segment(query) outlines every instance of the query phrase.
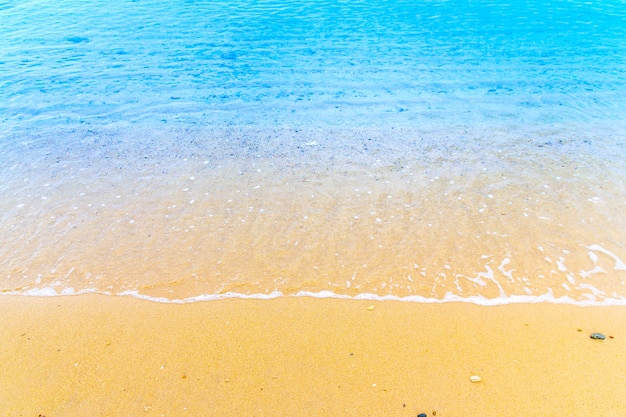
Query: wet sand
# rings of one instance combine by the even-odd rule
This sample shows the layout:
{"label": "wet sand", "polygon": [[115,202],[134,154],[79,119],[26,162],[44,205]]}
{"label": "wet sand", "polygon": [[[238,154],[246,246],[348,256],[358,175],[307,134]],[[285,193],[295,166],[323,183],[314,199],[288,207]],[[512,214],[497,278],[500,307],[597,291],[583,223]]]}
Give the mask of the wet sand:
{"label": "wet sand", "polygon": [[[547,304],[518,304],[488,307],[462,303],[431,304],[286,297],[271,300],[231,299],[185,304],[163,304],[126,297],[91,295],[41,298],[3,295],[0,299],[0,414],[4,416],[200,416],[415,416],[422,412],[430,416],[591,416],[626,416],[626,307],[587,307]],[[591,340],[590,333],[602,331],[608,338],[604,341]],[[480,375],[482,382],[471,383],[471,375]]]}

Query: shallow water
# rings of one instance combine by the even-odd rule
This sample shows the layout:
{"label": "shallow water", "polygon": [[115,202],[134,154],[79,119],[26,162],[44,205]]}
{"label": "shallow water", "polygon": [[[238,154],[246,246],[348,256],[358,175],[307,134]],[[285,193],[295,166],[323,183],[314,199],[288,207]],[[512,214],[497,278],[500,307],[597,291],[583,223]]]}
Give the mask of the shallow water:
{"label": "shallow water", "polygon": [[525,301],[626,304],[626,196],[626,117],[626,6],[619,2],[527,2],[523,5],[488,2],[367,1],[283,2],[116,1],[66,2],[62,10],[51,1],[0,2],[0,31],[0,290],[9,293],[48,295],[93,292],[135,295],[164,301],[195,300],[225,296],[302,295],[399,298],[417,301],[462,300],[490,304]]}
{"label": "shallow water", "polygon": [[471,141],[441,141],[439,132],[427,133],[409,129],[373,130],[207,129],[184,132],[149,132],[144,139],[145,148],[128,147],[125,133],[134,137],[145,132],[87,134],[76,138],[77,148],[58,151],[55,145],[26,145],[3,171],[1,268],[5,271],[3,291],[40,295],[93,291],[116,294],[125,293],[172,300],[210,298],[218,294],[263,295],[317,293],[324,291],[347,296],[387,296],[429,301],[461,299],[485,303],[539,301],[622,303],[626,298],[626,255],[623,241],[626,180],[622,160],[624,144],[613,139],[525,140],[474,136]]}

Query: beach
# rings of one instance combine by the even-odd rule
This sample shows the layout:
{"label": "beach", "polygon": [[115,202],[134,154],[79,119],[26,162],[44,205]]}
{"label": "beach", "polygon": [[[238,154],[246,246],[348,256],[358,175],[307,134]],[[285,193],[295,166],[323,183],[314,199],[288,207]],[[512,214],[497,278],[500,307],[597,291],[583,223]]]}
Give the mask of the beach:
{"label": "beach", "polygon": [[626,117],[626,8],[623,0],[552,2],[379,1],[109,1],[42,1],[0,2],[0,325],[0,417],[127,416],[512,416],[626,416]]}
{"label": "beach", "polygon": [[[0,402],[3,416],[199,416],[415,416],[421,413],[431,416],[590,416],[623,416],[626,412],[626,308],[622,306],[587,307],[541,303],[482,306],[466,303],[437,304],[286,297],[267,300],[235,298],[184,304],[163,304],[127,297],[92,295],[41,298],[3,295],[0,299],[0,346]],[[607,336],[604,341],[589,338],[596,331]],[[471,382],[471,376],[480,376],[480,382]]]}
{"label": "beach", "polygon": [[[522,140],[506,132],[476,133],[448,141],[440,131],[398,130],[213,128],[175,132],[100,131],[71,134],[64,154],[56,144],[34,136],[19,143],[23,153],[6,153],[1,198],[0,269],[4,274],[0,291],[0,416],[419,416],[623,416],[626,412],[626,334],[622,146],[611,138],[591,141],[570,131],[568,140],[561,130]],[[590,338],[593,333],[604,334],[604,340]]]}

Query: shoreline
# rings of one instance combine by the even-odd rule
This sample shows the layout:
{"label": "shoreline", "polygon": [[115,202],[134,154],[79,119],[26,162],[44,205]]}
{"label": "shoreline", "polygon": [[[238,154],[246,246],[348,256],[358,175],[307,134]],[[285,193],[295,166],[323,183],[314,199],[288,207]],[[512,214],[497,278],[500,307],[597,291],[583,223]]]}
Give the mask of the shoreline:
{"label": "shoreline", "polygon": [[[4,295],[0,296],[1,334],[0,412],[4,415],[66,416],[75,415],[329,415],[414,416],[421,413],[438,416],[489,415],[509,416],[530,415],[625,415],[626,403],[626,306],[585,307],[559,304],[514,304],[488,307],[465,303],[430,304],[383,301],[282,297],[268,300],[229,299],[183,304],[163,304],[127,297],[88,295],[42,298]],[[589,339],[594,331],[606,334],[605,342]],[[472,375],[480,375],[482,382],[471,383]]]}
{"label": "shoreline", "polygon": [[513,295],[501,298],[486,298],[479,295],[467,297],[463,297],[449,293],[441,299],[416,295],[409,296],[383,295],[368,293],[361,293],[354,295],[348,295],[325,290],[316,292],[304,291],[286,294],[276,290],[270,293],[247,294],[230,292],[215,294],[203,294],[181,298],[171,298],[147,295],[136,291],[128,291],[120,293],[103,293],[92,290],[84,290],[77,292],[65,289],[60,293],[54,288],[49,287],[41,289],[32,289],[27,291],[15,290],[0,290],[0,296],[10,296],[39,298],[62,297],[73,297],[86,295],[131,298],[148,302],[177,305],[204,302],[222,301],[231,299],[244,300],[271,300],[279,298],[303,298],[385,302],[417,303],[422,304],[444,304],[453,303],[468,304],[486,307],[513,305],[522,304],[526,305],[541,304],[567,305],[578,307],[615,307],[626,306],[626,299],[618,298],[610,298],[599,301],[591,299],[585,300],[575,300],[566,296],[556,298],[549,292],[545,294],[536,296]]}

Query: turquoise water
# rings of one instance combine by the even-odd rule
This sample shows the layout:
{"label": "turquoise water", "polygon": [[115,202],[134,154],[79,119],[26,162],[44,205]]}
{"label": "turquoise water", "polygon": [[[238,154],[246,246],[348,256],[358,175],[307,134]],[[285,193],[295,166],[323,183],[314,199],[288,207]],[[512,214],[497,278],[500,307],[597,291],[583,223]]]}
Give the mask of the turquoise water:
{"label": "turquoise water", "polygon": [[308,1],[161,1],[157,0],[67,1],[8,1],[0,2],[0,116],[2,132],[109,125],[115,123],[152,125],[169,124],[341,125],[362,126],[502,124],[508,126],[592,122],[623,127],[626,104],[626,6],[623,1],[426,1],[422,0]]}
{"label": "turquoise water", "polygon": [[492,304],[522,301],[626,304],[626,43],[626,3],[622,1],[497,1],[355,0],[245,1],[81,0],[0,0],[0,292],[33,295],[89,293],[128,294],[160,300],[195,300],[226,296],[308,295],[397,298],[420,301],[468,301]]}

